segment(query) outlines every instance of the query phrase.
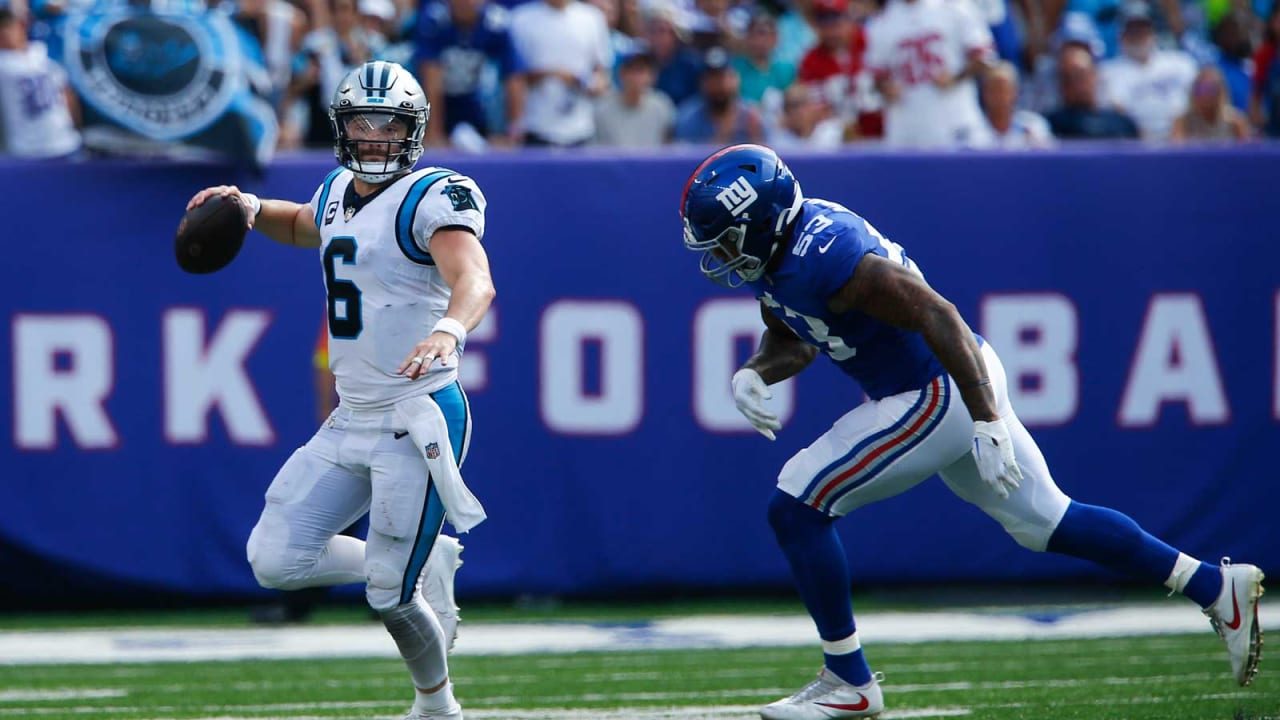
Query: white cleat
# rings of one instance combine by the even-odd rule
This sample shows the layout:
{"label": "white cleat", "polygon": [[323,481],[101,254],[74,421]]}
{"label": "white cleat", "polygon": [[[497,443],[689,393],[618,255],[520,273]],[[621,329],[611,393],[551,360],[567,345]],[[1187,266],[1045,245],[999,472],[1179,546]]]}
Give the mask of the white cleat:
{"label": "white cleat", "polygon": [[451,709],[447,711],[425,714],[411,710],[405,714],[402,720],[463,720],[463,714],[460,705],[455,703]]}
{"label": "white cleat", "polygon": [[[438,619],[442,628],[447,652],[453,650],[456,640],[460,618],[459,609],[455,601],[454,578],[458,569],[462,564],[460,557],[463,547],[457,539],[440,533],[431,550],[421,578],[421,587],[422,595]],[[453,715],[442,715],[441,718],[454,719]]]}
{"label": "white cleat", "polygon": [[815,680],[793,695],[768,705],[759,711],[763,720],[824,720],[830,718],[876,718],[883,710],[884,704],[880,682],[883,678],[883,673],[875,673],[870,683],[860,686],[850,685],[824,667]]}
{"label": "white cleat", "polygon": [[1248,686],[1257,673],[1263,642],[1263,631],[1258,621],[1257,610],[1259,599],[1264,591],[1262,584],[1265,575],[1258,567],[1248,564],[1232,564],[1229,558],[1223,558],[1221,565],[1223,588],[1217,600],[1203,612],[1209,617],[1213,629],[1226,641],[1233,674],[1240,686]]}

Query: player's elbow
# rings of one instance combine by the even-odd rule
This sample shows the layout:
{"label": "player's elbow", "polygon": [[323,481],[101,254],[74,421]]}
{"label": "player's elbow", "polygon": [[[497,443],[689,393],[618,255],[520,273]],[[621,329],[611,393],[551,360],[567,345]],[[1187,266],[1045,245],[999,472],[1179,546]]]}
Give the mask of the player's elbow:
{"label": "player's elbow", "polygon": [[957,323],[963,326],[963,321],[955,305],[941,296],[937,296],[927,303],[919,314],[919,326],[915,329],[927,338],[945,335],[956,327]]}
{"label": "player's elbow", "polygon": [[490,304],[496,299],[496,289],[493,283],[491,275],[487,272],[472,272],[470,276],[468,284],[471,290],[470,294],[487,307]]}

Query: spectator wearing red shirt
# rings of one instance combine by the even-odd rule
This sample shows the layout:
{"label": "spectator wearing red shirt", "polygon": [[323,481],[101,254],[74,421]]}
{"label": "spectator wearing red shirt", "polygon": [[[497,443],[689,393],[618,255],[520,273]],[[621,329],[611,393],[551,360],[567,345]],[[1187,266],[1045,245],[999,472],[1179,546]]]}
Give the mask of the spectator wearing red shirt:
{"label": "spectator wearing red shirt", "polygon": [[850,11],[849,0],[812,0],[812,15],[817,32],[817,43],[803,57],[797,73],[797,80],[818,88],[834,116],[842,118],[850,128],[850,135],[878,137],[882,134],[882,123],[878,104],[864,92],[859,92],[861,84],[864,91],[870,88],[870,77],[859,78],[864,73],[863,58],[866,44],[863,26]]}

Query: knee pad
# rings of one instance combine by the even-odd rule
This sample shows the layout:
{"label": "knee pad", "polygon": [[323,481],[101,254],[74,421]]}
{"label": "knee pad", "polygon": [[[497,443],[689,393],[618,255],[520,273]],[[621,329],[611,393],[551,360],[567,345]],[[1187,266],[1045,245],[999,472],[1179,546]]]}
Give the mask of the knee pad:
{"label": "knee pad", "polygon": [[289,582],[285,553],[287,529],[279,519],[264,515],[252,531],[246,546],[246,555],[255,578],[261,587],[273,589],[284,589]]}
{"label": "knee pad", "polygon": [[403,569],[399,569],[378,561],[371,561],[366,568],[367,579],[366,592],[366,599],[371,608],[381,613],[395,609],[400,604],[403,576]]}
{"label": "knee pad", "polygon": [[784,542],[802,537],[824,529],[834,520],[830,517],[780,490],[775,490],[768,506],[768,521],[779,541]]}
{"label": "knee pad", "polygon": [[1066,510],[1066,506],[1054,503],[1047,506],[1025,505],[996,510],[985,508],[1003,527],[1010,536],[1021,546],[1035,552],[1045,551]]}

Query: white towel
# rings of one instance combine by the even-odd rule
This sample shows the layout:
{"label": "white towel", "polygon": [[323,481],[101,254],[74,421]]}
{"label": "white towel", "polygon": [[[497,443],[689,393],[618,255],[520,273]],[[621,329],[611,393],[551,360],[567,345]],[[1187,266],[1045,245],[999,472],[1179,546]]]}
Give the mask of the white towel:
{"label": "white towel", "polygon": [[421,395],[397,402],[394,407],[427,464],[450,523],[460,533],[466,533],[488,517],[481,504],[464,483],[452,451],[446,420],[436,402],[428,395]]}

